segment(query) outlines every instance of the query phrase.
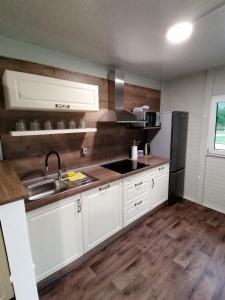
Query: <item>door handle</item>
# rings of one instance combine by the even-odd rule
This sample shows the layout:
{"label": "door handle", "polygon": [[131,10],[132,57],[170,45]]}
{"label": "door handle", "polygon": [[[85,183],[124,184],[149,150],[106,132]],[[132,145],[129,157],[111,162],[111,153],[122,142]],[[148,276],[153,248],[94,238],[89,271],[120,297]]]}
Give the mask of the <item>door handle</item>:
{"label": "door handle", "polygon": [[154,179],[152,179],[152,189],[153,189],[155,184]]}
{"label": "door handle", "polygon": [[81,200],[79,199],[77,199],[77,213],[80,213],[81,211]]}

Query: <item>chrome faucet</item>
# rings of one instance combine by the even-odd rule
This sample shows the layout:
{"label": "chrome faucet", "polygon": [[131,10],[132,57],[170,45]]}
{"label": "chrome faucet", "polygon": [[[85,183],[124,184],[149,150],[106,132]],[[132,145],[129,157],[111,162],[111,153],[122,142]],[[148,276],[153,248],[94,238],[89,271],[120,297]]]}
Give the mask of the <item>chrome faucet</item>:
{"label": "chrome faucet", "polygon": [[51,151],[46,155],[45,162],[45,171],[46,175],[49,169],[48,166],[48,162],[49,156],[53,154],[56,155],[56,156],[58,160],[58,180],[61,181],[62,179],[61,163],[59,154],[57,154],[59,153],[55,151]]}

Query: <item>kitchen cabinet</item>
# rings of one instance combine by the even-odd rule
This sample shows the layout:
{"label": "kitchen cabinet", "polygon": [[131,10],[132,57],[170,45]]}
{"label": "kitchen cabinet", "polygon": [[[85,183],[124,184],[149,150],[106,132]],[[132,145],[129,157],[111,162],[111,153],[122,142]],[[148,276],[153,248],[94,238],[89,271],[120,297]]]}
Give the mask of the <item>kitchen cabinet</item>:
{"label": "kitchen cabinet", "polygon": [[151,190],[150,205],[150,209],[152,209],[156,207],[167,200],[168,200],[168,196],[169,176],[169,169],[167,168],[168,169],[163,169],[159,172],[155,174],[152,175],[150,180],[151,182]]}
{"label": "kitchen cabinet", "polygon": [[116,181],[86,192],[81,194],[83,209],[83,228],[84,248],[84,252],[86,252],[93,248],[123,228],[122,223],[122,181]]}
{"label": "kitchen cabinet", "polygon": [[[123,186],[123,218],[124,226],[126,226],[142,216],[143,215],[149,211],[151,187],[149,179],[149,176],[145,176],[145,175],[149,175],[149,172],[148,172],[144,174],[141,173],[137,175],[136,176],[129,179],[129,182],[126,178],[125,181],[131,183]],[[135,181],[131,180],[132,179],[136,180]]]}
{"label": "kitchen cabinet", "polygon": [[97,85],[93,85],[59,79],[32,74],[7,70],[3,74],[3,84],[5,100],[5,105],[6,109],[21,110],[55,111],[99,111],[99,94]]}
{"label": "kitchen cabinet", "polygon": [[137,174],[132,175],[123,179],[123,216],[124,226],[126,226],[139,218],[168,199],[169,170],[169,163]]}
{"label": "kitchen cabinet", "polygon": [[35,267],[37,283],[38,282],[57,271],[75,260],[83,254],[82,222],[81,205],[81,201],[79,196],[74,196],[46,206],[45,206],[30,212],[27,214],[28,228],[33,260]]}
{"label": "kitchen cabinet", "polygon": [[4,243],[1,230],[0,228],[0,300],[8,300],[12,298],[13,298],[14,294],[12,285],[10,282],[10,276],[8,264],[6,255],[5,250]]}
{"label": "kitchen cabinet", "polygon": [[36,266],[36,280],[39,281],[45,278],[69,264],[119,231],[125,226],[130,224],[168,199],[169,163],[126,177],[122,180],[115,181],[87,191],[80,194],[40,208],[27,213],[28,228],[34,265]]}

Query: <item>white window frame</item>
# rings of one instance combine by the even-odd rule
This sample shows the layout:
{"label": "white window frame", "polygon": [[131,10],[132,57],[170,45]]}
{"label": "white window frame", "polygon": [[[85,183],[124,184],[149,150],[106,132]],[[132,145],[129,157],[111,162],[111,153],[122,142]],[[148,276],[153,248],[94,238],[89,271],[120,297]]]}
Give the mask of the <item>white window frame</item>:
{"label": "white window frame", "polygon": [[208,142],[208,154],[216,155],[221,156],[225,156],[225,150],[221,150],[215,149],[216,128],[216,121],[217,105],[219,101],[219,103],[224,102],[225,104],[225,95],[220,95],[222,96],[216,96],[212,97],[210,113],[209,125]]}

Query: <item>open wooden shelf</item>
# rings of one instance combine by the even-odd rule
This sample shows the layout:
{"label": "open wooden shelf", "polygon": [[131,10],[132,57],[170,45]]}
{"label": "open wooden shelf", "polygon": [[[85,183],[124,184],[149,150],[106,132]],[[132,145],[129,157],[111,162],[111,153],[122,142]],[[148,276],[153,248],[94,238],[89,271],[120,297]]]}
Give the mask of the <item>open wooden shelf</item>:
{"label": "open wooden shelf", "polygon": [[41,135],[45,135],[62,134],[80,133],[86,133],[97,132],[97,128],[77,128],[73,129],[62,129],[44,130],[37,130],[33,131],[29,130],[25,131],[11,131],[8,133],[12,136],[28,136]]}
{"label": "open wooden shelf", "polygon": [[148,130],[158,130],[162,128],[159,126],[151,126],[149,127],[144,127],[141,129]]}

